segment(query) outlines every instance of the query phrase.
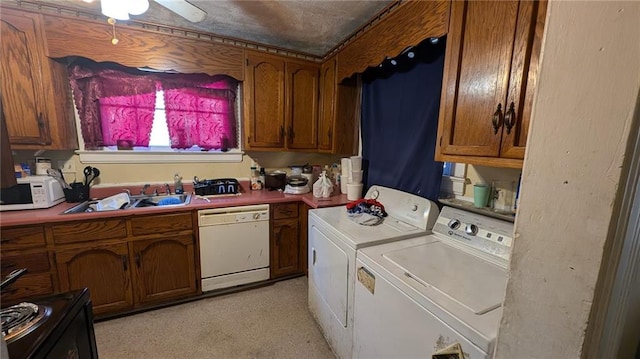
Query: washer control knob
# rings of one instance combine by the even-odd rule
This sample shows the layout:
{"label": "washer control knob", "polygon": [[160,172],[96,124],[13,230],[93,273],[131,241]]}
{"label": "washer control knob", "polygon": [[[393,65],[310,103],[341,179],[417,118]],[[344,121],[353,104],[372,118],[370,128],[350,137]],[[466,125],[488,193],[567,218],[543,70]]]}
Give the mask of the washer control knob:
{"label": "washer control knob", "polygon": [[477,225],[473,224],[470,224],[466,226],[465,231],[468,234],[472,236],[474,236],[478,233],[478,229]]}
{"label": "washer control knob", "polygon": [[260,219],[260,213],[254,213],[253,215],[253,219],[256,220]]}
{"label": "washer control knob", "polygon": [[414,211],[414,212],[418,210],[418,205],[414,204],[412,207],[412,211]]}
{"label": "washer control knob", "polygon": [[458,229],[459,228],[461,224],[460,220],[453,218],[448,223],[448,227],[454,230]]}

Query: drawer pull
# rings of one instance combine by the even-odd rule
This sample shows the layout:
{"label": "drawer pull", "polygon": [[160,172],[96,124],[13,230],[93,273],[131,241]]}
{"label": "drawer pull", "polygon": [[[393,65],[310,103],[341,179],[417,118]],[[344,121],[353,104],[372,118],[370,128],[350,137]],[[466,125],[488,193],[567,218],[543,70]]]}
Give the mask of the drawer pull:
{"label": "drawer pull", "polygon": [[502,125],[502,105],[498,104],[497,108],[493,116],[492,121],[492,125],[494,134],[498,134],[498,130]]}
{"label": "drawer pull", "polygon": [[506,129],[508,136],[511,132],[511,128],[512,129],[516,122],[516,119],[515,106],[514,102],[511,102],[511,103],[508,110],[505,115],[504,121]]}
{"label": "drawer pull", "polygon": [[9,238],[2,238],[1,240],[0,238],[0,243],[3,244],[11,241],[11,239]]}
{"label": "drawer pull", "polygon": [[135,259],[136,265],[139,269],[141,265],[141,257],[139,251],[137,254],[136,252]]}

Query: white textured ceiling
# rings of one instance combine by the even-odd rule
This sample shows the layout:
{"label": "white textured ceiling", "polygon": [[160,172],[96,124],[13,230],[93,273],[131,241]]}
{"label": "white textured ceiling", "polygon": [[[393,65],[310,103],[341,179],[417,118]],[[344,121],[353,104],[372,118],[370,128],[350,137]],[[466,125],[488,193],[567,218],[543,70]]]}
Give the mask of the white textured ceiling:
{"label": "white textured ceiling", "polygon": [[[325,1],[321,0],[301,0],[291,1],[271,0],[267,1],[247,0],[188,0],[194,5],[205,11],[207,15],[205,19],[198,23],[192,23],[151,0],[149,10],[141,16],[131,16],[135,19],[205,32],[268,45],[319,56],[324,55],[389,4],[393,0],[376,0],[362,1],[340,0]],[[100,14],[100,0],[96,0],[92,3],[86,3],[81,0],[43,0],[43,2]]]}

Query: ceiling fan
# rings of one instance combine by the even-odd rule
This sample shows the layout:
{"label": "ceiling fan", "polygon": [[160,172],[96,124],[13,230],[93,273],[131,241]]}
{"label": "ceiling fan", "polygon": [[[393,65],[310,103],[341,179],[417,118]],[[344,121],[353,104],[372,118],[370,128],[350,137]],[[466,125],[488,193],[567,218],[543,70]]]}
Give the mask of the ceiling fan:
{"label": "ceiling fan", "polygon": [[[147,11],[149,7],[149,0],[101,0],[101,10],[104,15],[117,20],[128,20],[130,15],[140,15]],[[183,17],[189,21],[196,23],[204,20],[207,13],[185,0],[153,0],[158,4]],[[83,0],[89,2],[94,0]]]}

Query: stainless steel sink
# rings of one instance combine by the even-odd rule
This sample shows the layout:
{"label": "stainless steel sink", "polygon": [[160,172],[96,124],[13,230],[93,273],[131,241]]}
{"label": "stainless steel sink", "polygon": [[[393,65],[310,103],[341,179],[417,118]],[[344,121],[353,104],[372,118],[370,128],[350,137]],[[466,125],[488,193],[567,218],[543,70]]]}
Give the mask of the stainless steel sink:
{"label": "stainless steel sink", "polygon": [[190,203],[191,198],[191,194],[176,194],[172,195],[158,195],[136,196],[131,196],[132,201],[130,207],[135,208],[157,206],[167,207],[168,206],[174,207],[177,206],[183,206]]}
{"label": "stainless steel sink", "polygon": [[[183,206],[189,204],[191,200],[191,194],[174,194],[172,195],[138,195],[130,196],[130,202],[122,208],[113,210],[112,211],[133,210],[137,208],[156,207],[174,207]],[[62,214],[101,212],[96,209],[96,204],[100,201],[95,200],[82,202],[64,211]]]}

